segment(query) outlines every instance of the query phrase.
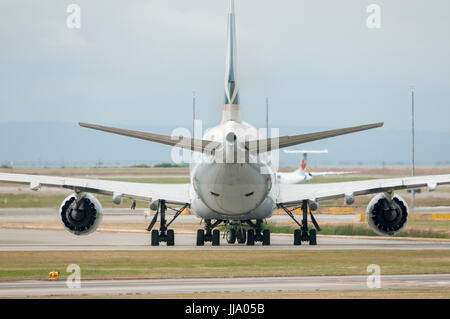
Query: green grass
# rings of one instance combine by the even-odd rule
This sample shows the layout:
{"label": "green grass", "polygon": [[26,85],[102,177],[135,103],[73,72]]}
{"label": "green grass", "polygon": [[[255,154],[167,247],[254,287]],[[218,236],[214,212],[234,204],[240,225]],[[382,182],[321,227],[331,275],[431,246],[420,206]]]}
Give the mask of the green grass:
{"label": "green grass", "polygon": [[369,180],[373,180],[378,178],[368,177],[341,177],[336,177],[320,176],[316,176],[308,183],[316,184],[325,183],[344,182],[356,181]]}
{"label": "green grass", "polygon": [[[393,237],[407,237],[430,238],[450,239],[450,221],[440,221],[436,222],[428,221],[421,224],[416,224],[413,222],[409,224],[400,232],[394,235]],[[321,231],[317,234],[324,235],[333,235],[356,236],[380,236],[369,227],[367,223],[334,223],[332,224],[325,224],[321,225]],[[293,234],[294,230],[298,228],[298,226],[293,224],[291,225],[282,225],[269,222],[270,223],[264,224],[264,229],[268,229],[272,233]],[[226,228],[222,226],[218,228],[223,232]],[[248,225],[243,228],[249,229]]]}
{"label": "green grass", "polygon": [[[69,194],[51,194],[37,193],[35,194],[0,194],[0,208],[56,208],[60,206],[62,202]],[[103,207],[109,208],[114,207],[123,208],[127,208],[131,207],[131,201],[125,198],[120,206],[113,204],[112,200],[110,196],[100,195],[94,195],[100,202]],[[137,202],[137,208],[142,207],[148,207],[148,203],[142,202]]]}
{"label": "green grass", "polygon": [[450,251],[442,250],[409,251],[405,250],[393,251],[376,250],[290,251],[257,251],[253,250],[243,251],[172,251],[168,249],[163,251],[64,251],[0,252],[0,280],[46,280],[50,270],[60,271],[62,280],[68,276],[66,266],[73,263],[80,265],[82,279],[115,279],[138,278],[195,278],[228,277],[283,276],[335,275],[356,275],[367,274],[366,269],[369,264],[379,264],[383,274],[450,273]]}
{"label": "green grass", "polygon": [[189,167],[189,164],[177,164],[165,162],[161,163],[158,163],[152,166],[155,168],[166,168],[183,167]]}

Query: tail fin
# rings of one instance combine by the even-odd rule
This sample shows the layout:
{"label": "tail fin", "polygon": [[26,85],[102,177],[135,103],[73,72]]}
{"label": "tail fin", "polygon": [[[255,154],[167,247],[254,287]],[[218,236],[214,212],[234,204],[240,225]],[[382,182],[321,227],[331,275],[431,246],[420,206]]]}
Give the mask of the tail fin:
{"label": "tail fin", "polygon": [[307,153],[302,153],[302,159],[300,165],[300,171],[305,172],[306,167]]}
{"label": "tail fin", "polygon": [[229,121],[241,121],[240,115],[239,92],[237,77],[236,58],[236,38],[235,23],[234,0],[230,0],[229,4],[228,23],[227,50],[225,77],[225,96],[222,117],[222,122]]}
{"label": "tail fin", "polygon": [[326,150],[284,150],[284,152],[289,153],[301,153],[302,155],[302,159],[300,163],[299,171],[304,172],[305,172],[307,163],[307,154],[311,154],[328,153],[328,150],[324,149]]}

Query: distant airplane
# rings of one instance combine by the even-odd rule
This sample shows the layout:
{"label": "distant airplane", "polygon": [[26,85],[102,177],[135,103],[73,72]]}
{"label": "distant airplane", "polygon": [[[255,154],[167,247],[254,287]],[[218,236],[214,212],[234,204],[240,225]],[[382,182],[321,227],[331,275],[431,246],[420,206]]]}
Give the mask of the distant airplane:
{"label": "distant airplane", "polygon": [[[228,28],[226,65],[224,86],[225,92],[221,123],[205,133],[202,139],[156,134],[83,123],[79,126],[163,144],[188,150],[201,155],[201,159],[191,165],[190,184],[165,184],[137,183],[64,177],[0,173],[0,181],[28,184],[32,190],[39,190],[41,186],[63,187],[74,191],[62,203],[59,212],[62,223],[67,230],[77,235],[89,234],[96,230],[102,220],[102,206],[93,194],[110,195],[114,204],[120,204],[123,198],[149,201],[151,209],[157,211],[148,228],[151,233],[151,245],[157,245],[165,241],[169,247],[175,244],[174,230],[168,227],[188,206],[191,212],[205,221],[205,227],[197,231],[196,245],[201,246],[207,241],[216,246],[220,244],[220,231],[216,228],[223,223],[227,227],[227,243],[245,243],[250,246],[260,241],[264,245],[270,245],[270,232],[262,222],[280,208],[297,223],[298,227],[294,232],[293,245],[300,245],[303,241],[316,246],[316,233],[320,228],[310,210],[316,210],[320,201],[344,197],[347,204],[353,203],[355,196],[379,193],[370,202],[367,209],[367,220],[372,230],[385,235],[394,235],[406,225],[408,214],[407,203],[399,196],[394,194],[394,190],[425,187],[432,191],[439,185],[450,184],[450,175],[421,176],[321,184],[307,184],[291,185],[278,183],[276,177],[276,167],[262,155],[284,148],[309,142],[380,127],[384,124],[378,123],[298,135],[269,138],[259,136],[257,128],[241,120],[236,62],[236,42],[234,0],[230,0],[228,16]],[[296,220],[292,212],[300,207],[303,215],[301,223]],[[167,208],[177,212],[169,223],[166,219]],[[153,228],[159,215],[160,219],[159,230]],[[315,228],[309,230],[308,213]],[[384,152],[382,145],[376,145],[375,151]],[[82,154],[83,149],[72,150]]]}
{"label": "distant airplane", "polygon": [[328,150],[284,150],[285,153],[302,154],[302,159],[299,167],[295,171],[291,172],[279,172],[276,174],[278,182],[282,184],[300,184],[308,182],[315,176],[338,175],[357,173],[352,171],[351,172],[337,171],[315,172],[310,172],[306,171],[307,161],[307,154],[317,154],[328,153]]}

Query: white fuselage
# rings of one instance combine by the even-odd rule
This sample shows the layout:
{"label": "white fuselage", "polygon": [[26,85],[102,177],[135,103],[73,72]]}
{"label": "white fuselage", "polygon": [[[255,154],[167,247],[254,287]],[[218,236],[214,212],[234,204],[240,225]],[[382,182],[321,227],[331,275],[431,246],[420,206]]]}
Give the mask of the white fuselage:
{"label": "white fuselage", "polygon": [[239,220],[260,219],[270,217],[275,207],[277,192],[275,175],[269,161],[265,161],[259,156],[252,155],[244,147],[244,142],[258,139],[258,132],[255,127],[241,120],[239,96],[239,85],[237,77],[236,50],[236,33],[234,7],[234,1],[230,0],[228,19],[227,50],[225,67],[224,98],[221,124],[204,133],[203,140],[218,142],[222,145],[214,150],[214,154],[206,156],[204,152],[191,163],[191,171],[190,175],[192,185],[190,193],[191,197],[191,211],[198,216],[205,219]]}
{"label": "white fuselage", "polygon": [[[222,143],[221,155],[209,156],[204,156],[192,164],[190,173],[192,186],[191,191],[192,200],[191,209],[197,216],[207,219],[223,219],[232,220],[261,219],[270,217],[275,208],[275,200],[277,187],[274,169],[270,165],[259,158],[250,156],[244,149],[241,142],[245,140],[256,140],[258,137],[256,128],[245,122],[225,121],[211,129],[204,135],[204,139]],[[236,140],[227,140],[227,136],[236,136]]]}
{"label": "white fuselage", "polygon": [[297,169],[296,171],[283,173],[278,172],[276,175],[278,183],[285,184],[302,184],[310,181],[312,178],[311,174],[308,173],[300,170],[301,169]]}

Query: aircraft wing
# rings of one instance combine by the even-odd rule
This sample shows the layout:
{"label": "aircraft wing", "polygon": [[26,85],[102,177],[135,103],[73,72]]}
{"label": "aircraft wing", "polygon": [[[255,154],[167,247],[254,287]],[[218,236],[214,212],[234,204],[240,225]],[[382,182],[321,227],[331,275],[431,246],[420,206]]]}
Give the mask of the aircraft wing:
{"label": "aircraft wing", "polygon": [[190,203],[189,190],[190,184],[162,184],[140,183],[100,180],[96,179],[88,179],[74,178],[50,176],[36,175],[18,174],[0,173],[0,182],[7,182],[25,184],[29,184],[32,190],[39,190],[40,186],[59,187],[69,189],[76,191],[107,195],[120,195],[125,198],[149,201],[156,199],[164,199],[167,203],[182,204]]}
{"label": "aircraft wing", "polygon": [[287,206],[300,204],[304,200],[308,200],[320,201],[339,198],[352,195],[354,196],[393,191],[403,189],[423,187],[427,187],[430,191],[435,190],[438,185],[450,184],[450,174],[445,175],[436,175],[380,179],[360,181],[317,184],[279,184],[279,195],[277,199],[277,204],[282,204]]}

